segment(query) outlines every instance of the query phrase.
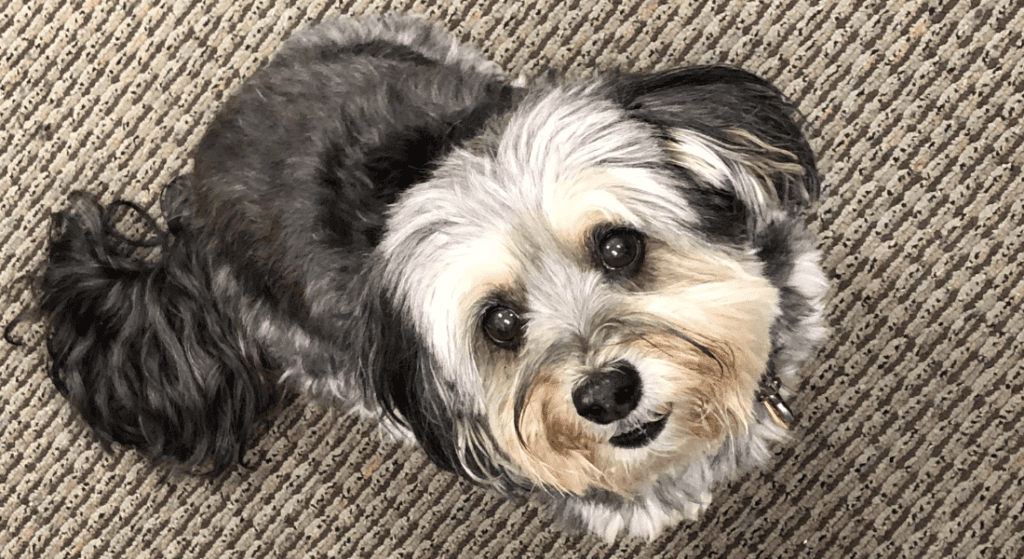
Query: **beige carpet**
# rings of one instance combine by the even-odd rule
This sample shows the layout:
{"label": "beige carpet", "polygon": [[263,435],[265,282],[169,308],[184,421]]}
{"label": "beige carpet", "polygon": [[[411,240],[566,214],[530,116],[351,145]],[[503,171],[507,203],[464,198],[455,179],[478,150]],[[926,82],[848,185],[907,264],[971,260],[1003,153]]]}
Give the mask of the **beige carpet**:
{"label": "beige carpet", "polygon": [[24,328],[25,348],[0,343],[0,557],[256,557],[1021,557],[1024,528],[1024,315],[1024,185],[1021,178],[1024,105],[1024,12],[1018,0],[792,1],[774,2],[579,0],[569,2],[323,1],[226,0],[149,2],[5,0],[0,17],[0,308],[5,323],[33,301],[28,279],[41,268],[50,208],[63,207],[72,188],[152,204],[159,187],[189,167],[189,152],[220,103],[295,28],[337,13],[408,11],[429,14],[512,72],[530,78],[547,71],[585,75],[591,68],[641,70],[714,62],[740,66],[773,79],[805,111],[826,183],[826,198],[810,217],[831,283],[826,313],[834,333],[815,362],[808,364],[795,408],[801,421],[791,442],[778,446],[775,466],[720,487],[708,514],[649,543],[627,539],[608,546],[592,536],[562,533],[548,513],[533,505],[512,505],[432,467],[420,451],[379,442],[373,426],[302,400],[289,407],[264,444],[261,466],[211,482],[148,466],[132,453],[103,454],[45,378],[40,327]]}

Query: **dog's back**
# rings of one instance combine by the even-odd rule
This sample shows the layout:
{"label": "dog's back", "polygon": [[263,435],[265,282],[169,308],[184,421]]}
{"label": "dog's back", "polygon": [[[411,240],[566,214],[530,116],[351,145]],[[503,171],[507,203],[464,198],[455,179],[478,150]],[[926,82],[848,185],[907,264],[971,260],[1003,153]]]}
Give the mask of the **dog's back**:
{"label": "dog's back", "polygon": [[411,17],[391,17],[331,21],[296,35],[227,102],[196,149],[194,175],[167,187],[162,206],[170,230],[156,234],[160,257],[153,263],[133,255],[138,244],[117,233],[112,224],[117,208],[134,205],[120,202],[107,207],[79,196],[69,211],[55,214],[55,233],[43,282],[42,310],[50,316],[51,378],[106,446],[115,442],[135,447],[153,459],[169,459],[218,472],[241,460],[280,398],[279,378],[293,377],[307,390],[334,395],[356,409],[373,400],[361,397],[368,385],[356,374],[365,368],[349,348],[366,345],[348,339],[366,335],[355,322],[366,258],[381,237],[388,204],[429,170],[429,164],[511,102],[513,92],[495,67],[439,30]]}

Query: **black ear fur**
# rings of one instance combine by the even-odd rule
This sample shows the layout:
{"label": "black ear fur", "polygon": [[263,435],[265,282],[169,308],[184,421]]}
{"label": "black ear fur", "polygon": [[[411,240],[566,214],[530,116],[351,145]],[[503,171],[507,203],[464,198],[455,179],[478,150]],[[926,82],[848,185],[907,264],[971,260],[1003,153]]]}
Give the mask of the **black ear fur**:
{"label": "black ear fur", "polygon": [[[41,310],[49,316],[48,349],[51,359],[49,374],[56,388],[65,396],[107,448],[114,442],[134,447],[154,460],[172,459],[188,466],[204,466],[216,474],[242,461],[279,398],[268,357],[241,333],[236,314],[212,292],[212,265],[184,214],[166,215],[175,239],[160,231],[153,242],[135,242],[117,233],[112,224],[115,209],[125,206],[139,212],[152,227],[156,225],[137,206],[123,201],[105,208],[82,195],[69,212],[56,214],[48,265],[43,277]],[[138,246],[160,246],[159,260],[151,264],[133,253]],[[181,211],[183,206],[172,200],[165,207]]]}
{"label": "black ear fur", "polygon": [[791,212],[801,209],[820,195],[820,181],[813,153],[801,129],[797,109],[778,89],[765,80],[743,70],[714,66],[687,68],[640,76],[625,76],[613,82],[613,96],[633,117],[655,126],[668,142],[676,141],[677,130],[697,138],[711,140],[707,144],[725,164],[742,168],[762,183],[767,199],[743,191],[741,185],[732,184],[731,193],[746,205],[755,222],[768,208],[759,206],[766,202],[776,208]]}
{"label": "black ear fur", "polygon": [[385,418],[410,430],[434,464],[453,473],[461,470],[454,439],[454,423],[438,392],[438,388],[428,377],[432,366],[411,323],[402,319],[393,296],[384,292],[386,288],[377,284],[380,291],[363,297],[362,315],[366,326],[360,334],[367,337],[359,343],[366,351],[361,367],[370,392],[381,405]]}
{"label": "black ear fur", "polygon": [[438,366],[423,345],[411,322],[405,319],[394,296],[381,287],[381,291],[363,298],[362,312],[366,326],[360,333],[367,338],[357,341],[367,349],[361,365],[368,393],[373,394],[381,406],[385,420],[408,429],[434,464],[463,478],[485,483],[498,490],[511,495],[519,485],[500,467],[496,465],[487,449],[491,446],[485,441],[490,437],[485,418],[473,416],[471,412],[458,409],[458,402],[450,395],[442,392],[454,388],[447,385],[438,372]]}

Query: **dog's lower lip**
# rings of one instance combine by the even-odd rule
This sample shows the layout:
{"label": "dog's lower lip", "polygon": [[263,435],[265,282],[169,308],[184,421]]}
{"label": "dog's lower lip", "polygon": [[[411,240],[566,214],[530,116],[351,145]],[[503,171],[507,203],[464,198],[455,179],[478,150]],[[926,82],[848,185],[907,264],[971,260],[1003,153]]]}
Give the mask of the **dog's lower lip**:
{"label": "dog's lower lip", "polygon": [[656,420],[648,423],[647,423],[634,430],[614,436],[608,441],[614,446],[622,448],[639,448],[644,446],[659,436],[666,426],[669,413]]}

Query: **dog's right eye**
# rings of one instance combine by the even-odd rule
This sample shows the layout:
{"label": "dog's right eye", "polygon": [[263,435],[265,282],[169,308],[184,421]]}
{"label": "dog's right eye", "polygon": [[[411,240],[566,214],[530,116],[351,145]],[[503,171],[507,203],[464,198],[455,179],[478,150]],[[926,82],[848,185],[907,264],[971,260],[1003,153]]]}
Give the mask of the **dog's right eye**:
{"label": "dog's right eye", "polygon": [[485,334],[495,345],[507,349],[513,349],[517,346],[522,333],[523,321],[516,311],[508,307],[502,306],[493,306],[486,311],[483,318],[482,327]]}
{"label": "dog's right eye", "polygon": [[626,277],[632,276],[639,268],[644,259],[645,245],[643,236],[637,231],[626,227],[617,227],[603,233],[597,237],[595,249],[597,258],[603,268],[610,273]]}

